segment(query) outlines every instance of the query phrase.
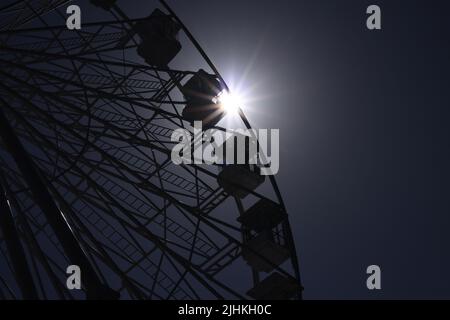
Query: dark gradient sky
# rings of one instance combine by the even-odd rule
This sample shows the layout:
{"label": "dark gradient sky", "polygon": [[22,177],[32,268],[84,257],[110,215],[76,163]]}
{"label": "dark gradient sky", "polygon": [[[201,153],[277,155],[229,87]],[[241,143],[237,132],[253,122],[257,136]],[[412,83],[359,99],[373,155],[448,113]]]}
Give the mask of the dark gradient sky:
{"label": "dark gradient sky", "polygon": [[[201,44],[228,81],[241,78],[245,70],[250,69],[243,85],[254,86],[252,93],[265,99],[250,104],[249,118],[256,127],[281,129],[281,168],[278,178],[289,211],[300,258],[306,298],[450,298],[449,135],[450,34],[448,1],[370,1],[304,0],[290,1],[246,0],[210,1],[211,0],[168,1]],[[372,3],[382,7],[383,31],[371,32],[365,28],[365,10]],[[366,266],[377,263],[382,268],[382,291],[372,293],[366,289]]]}
{"label": "dark gradient sky", "polygon": [[[281,167],[277,178],[288,209],[300,259],[306,299],[362,299],[450,298],[450,170],[449,133],[450,110],[450,4],[448,0],[419,1],[409,0],[382,1],[346,0],[168,0],[168,2],[201,44],[231,86],[242,80],[243,89],[251,88],[248,94],[260,100],[248,102],[246,113],[255,128],[279,128],[281,139]],[[133,17],[146,17],[155,7],[143,0],[118,0],[119,5]],[[366,30],[366,7],[377,3],[382,9],[383,31]],[[374,293],[366,288],[366,267],[373,263],[382,268],[382,290]]]}

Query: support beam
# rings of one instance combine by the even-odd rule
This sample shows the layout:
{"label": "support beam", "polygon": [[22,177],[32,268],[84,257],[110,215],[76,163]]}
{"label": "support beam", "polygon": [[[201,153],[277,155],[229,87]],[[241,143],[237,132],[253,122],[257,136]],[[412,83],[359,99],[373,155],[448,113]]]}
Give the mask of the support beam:
{"label": "support beam", "polygon": [[23,247],[18,235],[15,225],[11,209],[6,196],[5,190],[0,183],[0,229],[3,233],[7,249],[12,265],[16,280],[21,291],[23,299],[28,300],[34,300],[38,299],[37,291],[28,265]]}

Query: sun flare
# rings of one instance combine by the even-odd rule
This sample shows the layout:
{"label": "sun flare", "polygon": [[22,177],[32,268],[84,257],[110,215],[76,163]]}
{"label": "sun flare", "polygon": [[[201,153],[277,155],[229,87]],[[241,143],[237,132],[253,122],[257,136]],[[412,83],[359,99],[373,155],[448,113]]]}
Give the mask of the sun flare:
{"label": "sun flare", "polygon": [[225,112],[230,115],[238,115],[239,111],[242,106],[243,101],[239,95],[226,91],[222,91],[218,97],[218,101],[222,106],[223,107]]}

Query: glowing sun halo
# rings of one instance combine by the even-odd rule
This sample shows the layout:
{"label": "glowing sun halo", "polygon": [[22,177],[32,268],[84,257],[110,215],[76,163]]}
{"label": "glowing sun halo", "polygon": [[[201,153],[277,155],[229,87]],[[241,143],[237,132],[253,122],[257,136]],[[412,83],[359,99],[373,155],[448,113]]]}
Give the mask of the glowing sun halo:
{"label": "glowing sun halo", "polygon": [[230,92],[224,91],[218,96],[218,101],[222,106],[227,114],[236,115],[238,115],[239,111],[239,109],[242,105],[242,99],[237,95]]}

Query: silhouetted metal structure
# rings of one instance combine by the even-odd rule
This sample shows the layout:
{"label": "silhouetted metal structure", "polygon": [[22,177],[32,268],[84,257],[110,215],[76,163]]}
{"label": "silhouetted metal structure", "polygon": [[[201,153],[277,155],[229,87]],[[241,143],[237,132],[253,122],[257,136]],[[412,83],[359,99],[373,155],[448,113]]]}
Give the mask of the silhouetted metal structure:
{"label": "silhouetted metal structure", "polygon": [[[213,98],[228,89],[222,77],[184,25],[164,2],[150,14],[138,19],[129,18],[119,7],[120,1],[97,0],[81,3],[83,15],[88,8],[105,17],[94,22],[83,21],[82,30],[67,30],[65,8],[71,1],[28,1],[11,1],[0,10],[0,299],[117,299],[190,299],[231,298],[282,299],[301,298],[301,285],[296,253],[285,207],[274,177],[266,179],[245,166],[174,165],[171,161],[171,134],[175,129],[187,127],[194,120],[202,120],[205,127],[217,126],[224,112]],[[200,53],[209,72],[198,69],[191,72],[189,64],[180,56],[183,45],[189,45]],[[83,290],[76,291],[66,289],[66,267],[73,264],[81,266]],[[241,111],[240,115],[247,128],[251,126]],[[141,10],[149,10],[147,0]]]}

